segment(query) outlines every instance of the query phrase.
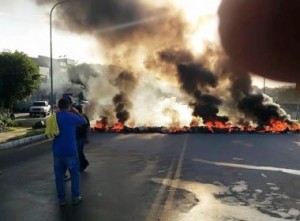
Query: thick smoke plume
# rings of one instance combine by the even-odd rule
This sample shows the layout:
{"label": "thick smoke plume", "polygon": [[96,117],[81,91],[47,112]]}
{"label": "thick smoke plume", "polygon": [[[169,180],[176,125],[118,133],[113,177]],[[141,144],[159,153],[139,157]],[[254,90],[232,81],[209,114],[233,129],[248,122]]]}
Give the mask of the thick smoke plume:
{"label": "thick smoke plume", "polygon": [[190,63],[192,64],[178,64],[177,66],[179,77],[179,79],[182,84],[182,88],[189,93],[194,93],[200,88],[212,87],[216,87],[217,85],[217,78],[212,72],[207,70],[199,63],[200,64],[194,63]]}
{"label": "thick smoke plume", "polygon": [[130,118],[130,114],[128,110],[128,109],[132,108],[132,102],[130,101],[129,96],[134,90],[136,86],[137,80],[134,76],[133,73],[126,71],[122,71],[115,80],[115,84],[121,92],[113,97],[114,111],[116,112],[116,116],[119,122],[124,123]]}
{"label": "thick smoke plume", "polygon": [[129,119],[130,115],[128,111],[127,112],[126,107],[131,107],[132,104],[131,103],[124,94],[120,93],[121,94],[117,94],[113,99],[113,100],[115,107],[116,117],[118,118],[119,122],[123,123]]}
{"label": "thick smoke plume", "polygon": [[202,94],[202,91],[208,92],[209,88],[215,88],[218,83],[218,77],[213,73],[207,69],[203,65],[200,61],[197,62],[193,57],[190,52],[183,50],[166,50],[159,53],[160,59],[165,62],[169,63],[173,63],[177,68],[178,80],[181,87],[183,91],[189,95],[192,99],[189,105],[193,107],[193,116],[202,118],[204,123],[211,121],[220,121],[224,122],[228,121],[228,117],[222,117],[217,115],[219,111],[219,107],[218,106],[222,104],[222,100],[219,98],[210,94]]}
{"label": "thick smoke plume", "polygon": [[286,115],[285,111],[280,108],[279,105],[274,104],[270,98],[261,94],[253,94],[245,97],[238,103],[239,107],[248,117],[256,119],[257,123],[262,126],[264,125],[268,125],[270,122],[270,118],[274,118],[275,119],[284,121],[289,120]]}
{"label": "thick smoke plume", "polygon": [[[112,111],[116,111],[116,116],[123,121],[128,119],[131,114],[126,114],[132,106],[122,102],[131,100],[133,96],[131,91],[135,88],[134,82],[127,78],[124,73],[117,77],[115,73],[119,74],[123,70],[132,70],[138,74],[139,69],[135,63],[143,63],[146,59],[151,60],[152,55],[166,47],[173,47],[185,44],[184,36],[186,24],[181,15],[178,11],[174,10],[172,5],[166,4],[150,4],[146,1],[126,0],[105,0],[101,1],[97,0],[74,0],[62,4],[56,8],[56,17],[55,24],[64,29],[68,29],[73,32],[80,34],[89,34],[98,40],[99,47],[105,54],[106,63],[117,66],[121,71],[111,70],[99,71],[105,73],[105,79],[97,77],[95,81],[90,81],[89,95],[88,99],[100,99],[105,100],[92,102],[95,110],[92,116],[97,116],[97,112],[103,112],[104,108],[99,107],[108,105],[107,99],[110,99],[114,107]],[[53,0],[35,0],[39,4],[46,4],[53,5],[57,2]],[[75,77],[71,81],[81,84],[85,84],[82,80]],[[122,95],[122,99],[121,103],[114,101],[114,97]],[[123,108],[119,108],[122,103]],[[121,117],[126,115],[128,117]]]}
{"label": "thick smoke plume", "polygon": [[[221,20],[220,29],[222,40],[226,54],[218,45],[206,45],[206,51],[199,53],[195,52],[189,41],[192,29],[181,11],[176,9],[168,0],[163,4],[156,4],[142,0],[73,0],[57,7],[58,17],[56,23],[61,28],[66,28],[73,32],[81,34],[88,34],[96,38],[106,60],[106,64],[95,68],[95,70],[89,69],[83,66],[70,72],[70,81],[83,86],[90,101],[90,113],[97,119],[101,118],[103,124],[108,125],[117,122],[141,126],[164,123],[160,126],[186,126],[181,123],[182,119],[189,119],[188,123],[197,124],[200,117],[204,124],[220,122],[225,126],[230,121],[243,125],[255,124],[261,126],[269,125],[271,118],[284,121],[289,121],[288,115],[266,95],[252,91],[250,71],[264,72],[264,68],[254,65],[246,66],[243,62],[244,58],[255,60],[266,54],[259,54],[255,47],[244,49],[232,54],[231,43],[235,43],[233,39],[238,38],[244,29],[230,29],[226,26],[232,24],[232,20],[228,19],[227,4],[233,4],[234,0],[224,0],[220,10],[220,16]],[[40,4],[55,3],[55,0],[35,0]],[[269,0],[261,0],[263,5]],[[228,36],[232,38],[227,45]],[[242,3],[248,0],[236,0]]]}
{"label": "thick smoke plume", "polygon": [[[117,57],[127,55],[121,58],[124,59],[137,51],[139,47],[152,46],[152,48],[170,42],[174,42],[182,43],[184,28],[183,21],[181,15],[170,9],[171,5],[158,7],[140,0],[128,0],[124,1],[120,0],[72,0],[72,2],[68,2],[61,5],[57,8],[59,15],[59,19],[55,22],[61,27],[82,34],[89,34],[95,37],[99,40],[99,44],[104,48],[106,56],[117,60]],[[51,0],[35,0],[40,4],[44,4],[49,3],[53,4],[57,1]],[[113,49],[117,49],[118,53],[115,51],[112,52]]]}
{"label": "thick smoke plume", "polygon": [[98,74],[95,69],[94,69],[87,64],[79,64],[81,65],[74,66],[69,69],[68,72],[69,81],[72,83],[80,85],[85,88],[87,88],[90,79],[98,76]]}
{"label": "thick smoke plume", "polygon": [[177,66],[179,78],[182,87],[185,91],[193,96],[195,101],[190,105],[194,107],[193,115],[197,117],[202,117],[204,122],[211,121],[215,121],[220,118],[216,115],[219,111],[218,106],[223,102],[218,98],[212,95],[206,94],[202,94],[201,90],[206,90],[207,87],[217,87],[217,77],[211,72],[207,70],[200,64],[190,63],[192,64],[178,64]]}

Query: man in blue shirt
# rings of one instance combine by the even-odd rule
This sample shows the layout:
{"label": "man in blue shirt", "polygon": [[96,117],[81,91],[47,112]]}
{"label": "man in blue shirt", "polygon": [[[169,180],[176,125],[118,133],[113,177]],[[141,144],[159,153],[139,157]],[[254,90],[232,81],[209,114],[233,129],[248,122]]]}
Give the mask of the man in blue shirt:
{"label": "man in blue shirt", "polygon": [[77,126],[86,124],[87,123],[84,117],[73,107],[69,107],[69,102],[65,99],[60,99],[58,102],[58,106],[59,110],[56,114],[56,118],[59,130],[59,134],[54,138],[52,149],[54,158],[54,166],[55,180],[58,198],[60,206],[66,204],[64,184],[64,175],[68,169],[71,175],[71,183],[72,203],[77,204],[81,202],[80,187],[80,176],[78,156],[77,150],[76,135],[75,131]]}

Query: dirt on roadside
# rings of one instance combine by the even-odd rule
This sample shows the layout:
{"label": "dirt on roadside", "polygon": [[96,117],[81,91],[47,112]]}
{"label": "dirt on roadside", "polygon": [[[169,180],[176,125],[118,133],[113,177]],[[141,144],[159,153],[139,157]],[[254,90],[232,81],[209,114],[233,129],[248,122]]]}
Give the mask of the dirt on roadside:
{"label": "dirt on roadside", "polygon": [[17,137],[25,135],[31,130],[31,127],[27,127],[29,128],[12,128],[14,129],[9,128],[5,130],[2,132],[0,132],[0,144],[3,143],[7,142],[11,139],[15,137]]}

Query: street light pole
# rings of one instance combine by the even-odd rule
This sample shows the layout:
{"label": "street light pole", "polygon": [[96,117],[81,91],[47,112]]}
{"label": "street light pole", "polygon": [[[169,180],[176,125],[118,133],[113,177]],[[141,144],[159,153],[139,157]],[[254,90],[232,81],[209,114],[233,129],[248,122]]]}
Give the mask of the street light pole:
{"label": "street light pole", "polygon": [[54,98],[53,91],[53,66],[52,49],[52,13],[56,6],[57,6],[70,0],[65,0],[60,2],[59,2],[54,5],[51,9],[50,14],[50,80],[51,82],[50,89],[51,87],[50,98],[51,112],[53,113]]}

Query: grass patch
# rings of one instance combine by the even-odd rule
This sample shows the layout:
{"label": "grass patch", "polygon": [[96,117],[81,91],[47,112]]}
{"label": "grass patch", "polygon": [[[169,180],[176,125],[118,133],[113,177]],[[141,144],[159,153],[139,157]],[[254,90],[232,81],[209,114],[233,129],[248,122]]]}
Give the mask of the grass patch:
{"label": "grass patch", "polygon": [[38,122],[41,121],[43,121],[45,124],[46,120],[42,120],[38,118],[32,118],[30,119],[16,121],[16,125],[14,126],[19,127],[33,127],[31,126]]}
{"label": "grass patch", "polygon": [[5,129],[7,131],[0,133],[0,143],[4,143],[7,142],[24,138],[36,135],[42,134],[46,131],[45,130],[44,128],[40,129],[34,129],[27,127],[10,127]]}

